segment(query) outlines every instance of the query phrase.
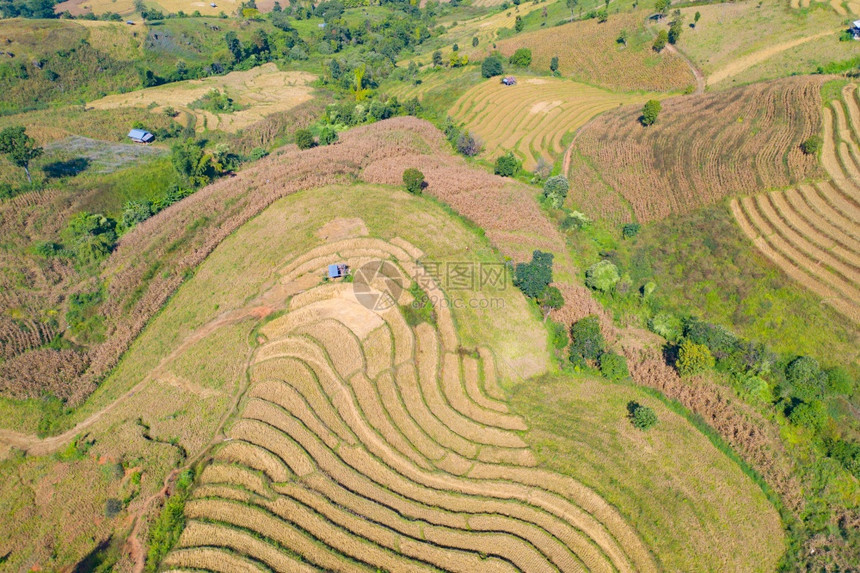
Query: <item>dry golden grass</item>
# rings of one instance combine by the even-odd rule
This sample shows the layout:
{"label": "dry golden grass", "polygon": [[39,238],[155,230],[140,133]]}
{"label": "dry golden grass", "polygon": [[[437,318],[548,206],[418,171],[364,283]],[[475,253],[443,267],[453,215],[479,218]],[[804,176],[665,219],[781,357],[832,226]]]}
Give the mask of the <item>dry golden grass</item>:
{"label": "dry golden grass", "polygon": [[[247,71],[233,72],[221,77],[186,81],[120,94],[110,95],[89,103],[88,107],[96,109],[110,109],[132,107],[147,107],[154,103],[162,108],[171,107],[194,114],[197,118],[196,128],[225,131],[232,133],[247,127],[271,114],[292,109],[312,98],[312,89],[309,85],[315,77],[305,72],[280,72],[272,62]],[[235,112],[217,115],[208,111],[187,107],[213,89],[218,89],[246,108]]]}
{"label": "dry golden grass", "polygon": [[238,464],[262,472],[273,482],[281,482],[289,479],[290,473],[283,461],[269,451],[253,445],[247,442],[232,441],[223,445],[218,449],[215,457],[220,461],[232,464]]}
{"label": "dry golden grass", "polygon": [[495,77],[476,85],[464,93],[449,111],[449,115],[464,123],[466,128],[484,144],[483,156],[491,160],[510,149],[523,160],[525,169],[533,169],[540,158],[551,164],[564,153],[563,138],[573,133],[592,118],[603,112],[623,104],[641,104],[655,96],[647,94],[622,94],[563,79],[518,77],[517,85],[505,86]]}

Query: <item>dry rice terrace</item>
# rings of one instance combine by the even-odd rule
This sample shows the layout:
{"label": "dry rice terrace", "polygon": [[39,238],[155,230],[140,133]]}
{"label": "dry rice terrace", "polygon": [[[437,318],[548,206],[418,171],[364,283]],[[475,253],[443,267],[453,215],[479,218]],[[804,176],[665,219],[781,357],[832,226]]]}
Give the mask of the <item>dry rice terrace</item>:
{"label": "dry rice terrace", "polygon": [[821,161],[831,180],[803,185],[788,190],[754,195],[732,200],[731,208],[741,228],[761,251],[788,275],[818,295],[840,312],[856,322],[860,322],[860,211],[860,107],[856,83],[843,88],[841,98],[828,102],[823,109],[823,145]]}
{"label": "dry rice terrace", "polygon": [[649,96],[618,94],[575,82],[553,78],[536,78],[520,77],[516,86],[505,86],[494,77],[471,88],[454,104],[448,113],[484,142],[484,157],[491,159],[511,149],[523,160],[525,169],[533,170],[540,157],[551,164],[563,154],[562,138],[574,132],[594,116],[623,104],[644,103]]}
{"label": "dry rice terrace", "polygon": [[617,221],[637,220],[643,222],[659,219],[673,213],[684,213],[734,194],[787,186],[821,175],[815,157],[803,154],[799,146],[802,141],[819,132],[822,77],[799,77],[753,85],[713,94],[666,99],[656,125],[644,128],[638,121],[642,107],[629,106],[603,114],[580,130],[572,149],[569,175],[572,185],[569,201],[590,215]]}
{"label": "dry rice terrace", "polygon": [[[435,306],[436,327],[426,322],[410,327],[396,304],[412,304],[411,295],[390,298],[383,275],[357,296],[350,284],[327,284],[294,296],[285,315],[268,323],[258,332],[263,341],[250,366],[250,386],[241,416],[227,433],[229,439],[214,455],[185,509],[189,522],[175,550],[164,561],[166,567],[211,569],[216,562],[228,562],[232,570],[254,570],[260,563],[272,570],[387,571],[656,571],[650,552],[618,512],[590,490],[571,479],[535,468],[535,459],[518,433],[527,429],[521,418],[508,412],[496,373],[495,359],[489,349],[463,350],[440,286],[429,276],[423,283]],[[355,270],[369,263],[392,278],[422,275],[422,252],[406,241],[353,237],[323,245],[290,262],[283,270],[283,281],[294,282],[307,275],[319,276],[331,260],[345,261]],[[374,309],[362,304],[362,294],[383,302]]]}
{"label": "dry rice terrace", "polygon": [[[312,88],[308,85],[316,78],[312,74],[294,71],[280,72],[273,62],[246,71],[232,72],[222,77],[183,81],[121,94],[110,95],[87,104],[94,109],[111,109],[133,107],[147,107],[154,104],[162,108],[171,107],[193,113],[197,118],[197,129],[216,129],[228,132],[235,132],[251,125],[274,113],[286,111],[312,99]],[[202,109],[189,109],[189,105],[213,89],[217,89],[226,94],[244,109],[230,113],[216,114]]]}

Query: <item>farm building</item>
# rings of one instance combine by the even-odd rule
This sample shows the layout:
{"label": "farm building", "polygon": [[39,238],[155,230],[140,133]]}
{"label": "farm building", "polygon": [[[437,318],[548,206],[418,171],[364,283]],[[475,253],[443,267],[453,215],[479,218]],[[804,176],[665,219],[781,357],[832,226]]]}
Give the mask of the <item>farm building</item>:
{"label": "farm building", "polygon": [[515,77],[511,76],[507,76],[503,78],[502,77],[501,83],[508,86],[516,85],[516,81]]}
{"label": "farm building", "polygon": [[329,279],[333,279],[340,278],[347,276],[349,272],[347,264],[341,263],[336,264],[332,264],[328,266],[328,275]]}
{"label": "farm building", "polygon": [[148,144],[154,140],[154,135],[147,131],[142,129],[133,129],[129,132],[128,136],[131,140],[137,143],[144,143]]}
{"label": "farm building", "polygon": [[850,30],[853,36],[854,41],[855,40],[860,40],[860,20],[857,20],[852,22],[852,26]]}

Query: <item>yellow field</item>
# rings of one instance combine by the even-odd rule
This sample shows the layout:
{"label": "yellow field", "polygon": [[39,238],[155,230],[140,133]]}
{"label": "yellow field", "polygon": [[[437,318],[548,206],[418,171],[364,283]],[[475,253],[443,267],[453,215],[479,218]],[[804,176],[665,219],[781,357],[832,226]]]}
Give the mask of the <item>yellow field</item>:
{"label": "yellow field", "polygon": [[827,303],[856,322],[860,322],[860,206],[860,107],[856,84],[844,87],[841,99],[833,100],[823,109],[824,139],[821,161],[832,180],[812,185],[802,185],[794,189],[751,196],[732,200],[731,208],[741,228],[760,250],[788,275],[821,297]]}
{"label": "yellow field", "polygon": [[[97,109],[110,109],[128,107],[148,107],[154,103],[161,108],[170,107],[192,113],[197,117],[197,129],[216,129],[228,132],[235,132],[273,113],[288,110],[312,98],[312,89],[309,85],[315,77],[307,72],[280,72],[272,62],[248,71],[232,72],[224,76],[173,83],[122,94],[111,95],[92,102],[87,106]],[[245,109],[227,114],[214,114],[205,110],[189,109],[189,105],[214,88],[226,93]]]}
{"label": "yellow field", "polygon": [[520,77],[516,86],[506,86],[494,77],[471,88],[456,102],[448,113],[458,121],[464,122],[467,128],[484,143],[484,156],[490,160],[510,149],[524,161],[524,168],[533,169],[540,157],[551,163],[563,154],[562,140],[566,134],[572,133],[596,115],[620,105],[647,101],[651,96],[643,94],[619,94],[571,81],[553,78],[538,78]]}
{"label": "yellow field", "polygon": [[[60,13],[68,10],[73,16],[91,12],[97,15],[109,12],[117,13],[139,23],[140,17],[136,15],[132,0],[67,0],[55,5],[55,12]],[[162,9],[165,12],[175,13],[182,11],[189,15],[198,10],[203,15],[215,16],[223,11],[227,14],[234,14],[241,3],[237,0],[216,0],[213,8],[210,3],[198,0],[148,0],[147,5]]]}

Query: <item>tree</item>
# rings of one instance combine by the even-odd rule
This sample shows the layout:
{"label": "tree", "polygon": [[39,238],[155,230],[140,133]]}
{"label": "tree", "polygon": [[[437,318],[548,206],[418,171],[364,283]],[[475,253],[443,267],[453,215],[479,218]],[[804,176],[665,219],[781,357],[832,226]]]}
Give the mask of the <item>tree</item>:
{"label": "tree", "polygon": [[600,329],[599,320],[596,315],[590,315],[572,324],[570,331],[571,344],[570,351],[570,360],[576,364],[582,364],[584,360],[597,360],[604,351],[605,345],[605,341]]}
{"label": "tree", "polygon": [[586,275],[585,284],[590,288],[604,292],[609,292],[621,278],[617,266],[610,261],[605,259],[590,266],[586,271]]}
{"label": "tree", "polygon": [[697,11],[694,16],[694,21],[691,27],[695,28],[697,24],[701,17],[701,13],[698,11]]}
{"label": "tree", "polygon": [[801,356],[790,362],[785,368],[785,387],[782,393],[790,395],[803,401],[808,402],[821,397],[824,391],[827,380],[827,374],[822,371],[819,364],[813,357]]}
{"label": "tree", "polygon": [[678,358],[676,363],[676,367],[679,373],[683,376],[692,376],[698,374],[714,367],[715,361],[713,356],[707,346],[703,344],[698,344],[688,339],[683,341],[678,350]]}
{"label": "tree", "polygon": [[472,47],[477,47],[479,43],[479,40],[477,36],[474,36],[472,39]]}
{"label": "tree", "polygon": [[808,138],[802,142],[800,147],[804,154],[809,155],[815,155],[819,153],[822,147],[823,142],[821,137],[818,135],[813,135]]}
{"label": "tree", "polygon": [[518,173],[521,167],[521,162],[514,156],[512,152],[509,152],[499,157],[498,157],[495,163],[494,170],[495,174],[505,177],[513,177]]}
{"label": "tree", "polygon": [[648,327],[653,332],[672,342],[676,341],[682,336],[683,330],[682,321],[677,317],[667,312],[659,312],[648,321]]}
{"label": "tree", "polygon": [[646,431],[655,425],[658,421],[656,414],[651,408],[642,405],[634,401],[632,401],[627,404],[628,416],[634,427],[643,431]]}
{"label": "tree", "polygon": [[656,0],[655,5],[655,10],[659,13],[665,15],[668,11],[669,5],[670,7],[671,0]]}
{"label": "tree", "polygon": [[515,32],[518,33],[522,31],[524,27],[524,22],[521,16],[517,15],[515,18]]}
{"label": "tree", "polygon": [[643,108],[642,114],[640,117],[640,123],[644,126],[650,126],[655,123],[662,108],[661,103],[657,100],[652,100],[647,101]]}
{"label": "tree", "polygon": [[438,67],[442,66],[443,62],[442,54],[441,51],[437,50],[433,52],[432,57],[432,62],[434,67]]}
{"label": "tree", "polygon": [[566,0],[566,5],[569,10],[570,10],[571,16],[571,20],[574,19],[574,11],[576,7],[579,3],[579,0]]}
{"label": "tree", "polygon": [[336,131],[330,126],[325,126],[320,132],[319,137],[319,141],[321,145],[330,145],[338,140],[338,135]]}
{"label": "tree", "polygon": [[531,64],[532,58],[532,53],[530,49],[526,48],[519,48],[511,55],[509,59],[509,63],[519,67],[527,67]]}
{"label": "tree", "polygon": [[626,239],[631,238],[637,235],[641,227],[640,223],[627,223],[622,226],[622,236]]}
{"label": "tree", "polygon": [[316,145],[313,135],[308,129],[300,129],[295,132],[294,136],[296,144],[301,150],[306,150],[311,148]]}
{"label": "tree", "polygon": [[653,50],[657,52],[661,52],[665,47],[669,39],[668,36],[668,32],[665,30],[661,30],[658,34],[654,41],[652,45]]}
{"label": "tree", "polygon": [[793,407],[789,415],[789,419],[793,424],[810,429],[817,432],[821,430],[826,426],[829,416],[826,407],[823,402],[816,400],[801,403]]}
{"label": "tree", "polygon": [[626,47],[627,46],[628,38],[628,33],[626,29],[622,29],[619,34],[617,38],[616,42],[622,44]]}
{"label": "tree", "polygon": [[36,146],[36,141],[27,134],[24,126],[12,126],[6,128],[0,132],[0,153],[7,155],[10,161],[15,165],[24,169],[29,183],[32,183],[29,167],[30,162],[43,154],[43,148]]}
{"label": "tree", "polygon": [[458,152],[465,156],[471,157],[476,155],[480,152],[481,144],[470,134],[472,133],[464,132],[457,137],[456,146]]}
{"label": "tree", "polygon": [[683,29],[683,18],[679,13],[671,23],[667,36],[668,42],[672,44],[676,44],[680,36]]}
{"label": "tree", "polygon": [[154,215],[154,210],[152,202],[147,200],[136,200],[127,202],[123,209],[121,223],[124,228],[128,229]]}
{"label": "tree", "polygon": [[171,149],[171,160],[173,165],[177,172],[188,180],[193,186],[206,185],[212,176],[209,157],[205,156],[202,147],[193,138],[189,138],[181,142],[174,144]]}
{"label": "tree", "polygon": [[601,374],[608,379],[615,381],[623,380],[629,376],[629,372],[626,359],[624,356],[611,352],[605,352],[599,357],[600,369]]}
{"label": "tree", "polygon": [[110,498],[106,500],[104,513],[107,518],[112,518],[119,514],[123,510],[123,505],[121,500],[114,498]]}
{"label": "tree", "polygon": [[536,249],[533,253],[531,262],[517,264],[514,270],[513,284],[523,292],[528,297],[534,299],[538,299],[544,292],[547,287],[552,281],[552,275],[553,255]]}
{"label": "tree", "polygon": [[422,172],[415,168],[408,168],[403,173],[403,182],[408,192],[414,194],[420,194],[425,184],[425,177]]}
{"label": "tree", "polygon": [[102,214],[93,214],[86,212],[81,212],[74,216],[69,222],[63,234],[64,241],[73,252],[80,263],[86,265],[100,261],[108,255],[114,247],[117,237],[115,220]]}
{"label": "tree", "polygon": [[483,61],[481,70],[483,78],[488,78],[500,75],[503,73],[503,64],[501,56],[497,54],[490,55]]}
{"label": "tree", "polygon": [[562,293],[557,287],[551,286],[547,286],[538,299],[538,302],[540,306],[544,311],[546,319],[551,311],[560,309],[564,304],[564,299]]}
{"label": "tree", "polygon": [[550,66],[550,70],[554,73],[558,72],[559,64],[559,60],[558,56],[553,56],[551,59]]}
{"label": "tree", "polygon": [[567,178],[563,175],[558,175],[549,178],[544,184],[543,191],[544,196],[551,204],[556,209],[561,208],[568,193],[570,186]]}
{"label": "tree", "polygon": [[459,50],[459,45],[456,43],[454,43],[452,47],[452,51],[454,52],[458,52]]}

